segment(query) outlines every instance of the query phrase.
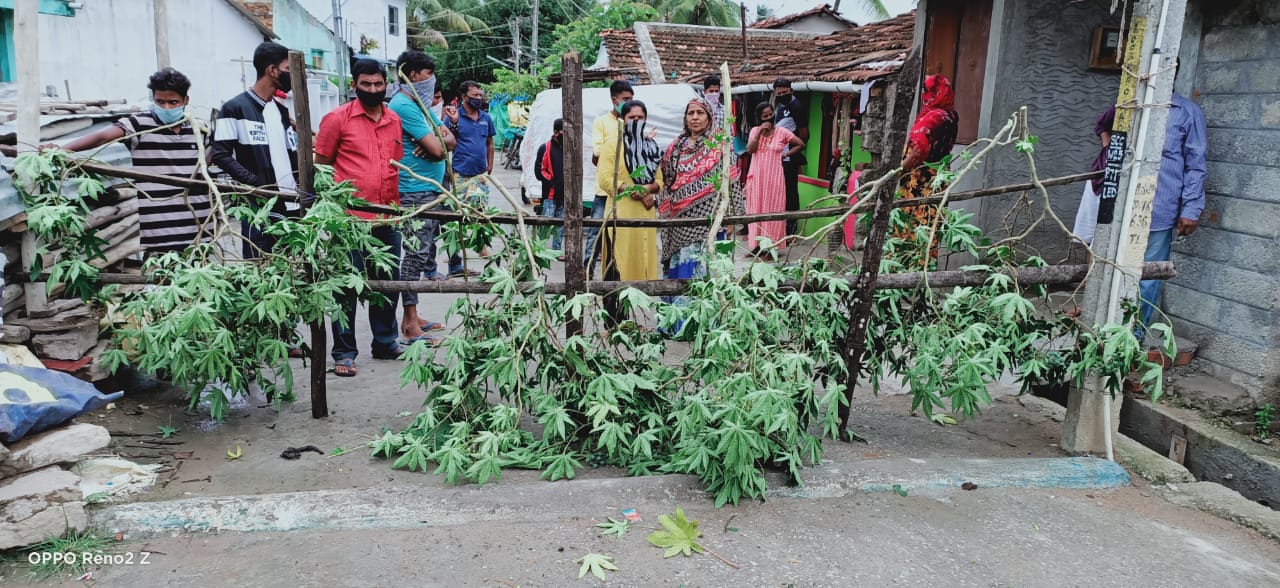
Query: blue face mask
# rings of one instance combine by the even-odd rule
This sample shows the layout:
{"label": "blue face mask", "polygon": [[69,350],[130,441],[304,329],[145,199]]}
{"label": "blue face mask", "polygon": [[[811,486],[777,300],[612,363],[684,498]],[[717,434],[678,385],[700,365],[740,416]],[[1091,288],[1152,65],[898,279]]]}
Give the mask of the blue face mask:
{"label": "blue face mask", "polygon": [[151,104],[151,112],[161,124],[168,125],[176,122],[182,118],[185,110],[185,106],[179,106],[171,109],[167,109],[155,104]]}

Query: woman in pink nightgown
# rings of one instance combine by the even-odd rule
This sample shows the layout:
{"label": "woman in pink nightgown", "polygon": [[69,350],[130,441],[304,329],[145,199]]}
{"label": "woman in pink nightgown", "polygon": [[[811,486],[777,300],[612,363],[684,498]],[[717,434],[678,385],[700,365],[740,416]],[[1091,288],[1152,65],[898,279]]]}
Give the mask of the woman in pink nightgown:
{"label": "woman in pink nightgown", "polygon": [[[783,212],[786,207],[786,190],[782,159],[797,153],[804,148],[804,141],[785,128],[776,127],[773,123],[773,107],[768,103],[760,103],[755,110],[758,125],[750,130],[746,151],[752,154],[745,189],[747,214],[757,214]],[[748,247],[752,257],[760,255],[759,238],[766,237],[779,246],[786,236],[786,220],[778,220],[748,224]]]}

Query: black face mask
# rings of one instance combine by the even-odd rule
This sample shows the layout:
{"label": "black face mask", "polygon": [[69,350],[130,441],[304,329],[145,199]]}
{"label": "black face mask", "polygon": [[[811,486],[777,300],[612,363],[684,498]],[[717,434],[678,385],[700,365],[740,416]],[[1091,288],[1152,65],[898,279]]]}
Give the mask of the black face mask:
{"label": "black face mask", "polygon": [[371,108],[383,102],[386,94],[385,90],[378,92],[369,92],[361,90],[357,88],[356,91],[357,98],[364,107]]}
{"label": "black face mask", "polygon": [[290,72],[280,71],[276,79],[277,84],[280,90],[287,94],[292,90],[292,80]]}

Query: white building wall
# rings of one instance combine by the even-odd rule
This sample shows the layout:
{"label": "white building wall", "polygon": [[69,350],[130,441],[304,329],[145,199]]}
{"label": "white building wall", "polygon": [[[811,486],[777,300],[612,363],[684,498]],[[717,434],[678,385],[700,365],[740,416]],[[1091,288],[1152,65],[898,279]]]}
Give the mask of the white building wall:
{"label": "white building wall", "polygon": [[[157,70],[153,13],[150,0],[93,0],[84,2],[73,18],[41,15],[39,23],[41,35],[40,62],[41,87],[53,85],[59,96],[65,97],[68,82],[72,99],[121,99],[144,104],[149,102],[148,77]],[[187,75],[192,81],[191,104],[197,117],[208,118],[210,110],[251,85],[256,77],[251,62],[254,48],[263,40],[262,32],[222,0],[168,0],[170,65]],[[246,59],[242,77],[240,64],[232,60]]]}
{"label": "white building wall", "polygon": [[[342,29],[339,33],[347,44],[358,52],[362,35],[377,42],[378,47],[368,54],[376,58],[394,61],[407,47],[407,20],[405,0],[340,0],[343,23]],[[301,4],[319,20],[331,28],[333,27],[333,0],[298,0]],[[391,34],[392,27],[388,26],[389,8],[394,6],[398,22],[394,28],[396,34]]]}

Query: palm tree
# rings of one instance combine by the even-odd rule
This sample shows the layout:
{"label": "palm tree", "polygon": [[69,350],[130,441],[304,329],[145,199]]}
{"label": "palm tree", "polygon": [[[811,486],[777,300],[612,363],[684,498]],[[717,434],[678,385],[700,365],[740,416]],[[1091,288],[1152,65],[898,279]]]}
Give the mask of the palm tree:
{"label": "palm tree", "polygon": [[409,37],[417,47],[432,46],[449,47],[447,34],[463,34],[483,31],[489,28],[485,22],[469,14],[480,6],[473,0],[408,0],[407,12],[410,22],[408,26],[410,33]]}
{"label": "palm tree", "polygon": [[731,0],[659,0],[656,4],[657,11],[664,16],[666,20],[673,23],[730,27],[739,25],[739,6]]}
{"label": "palm tree", "polygon": [[[869,13],[875,17],[881,19],[887,19],[892,16],[885,6],[882,0],[859,0],[860,5]],[[835,0],[834,4],[832,8],[833,12],[839,13],[840,9],[841,0]]]}

